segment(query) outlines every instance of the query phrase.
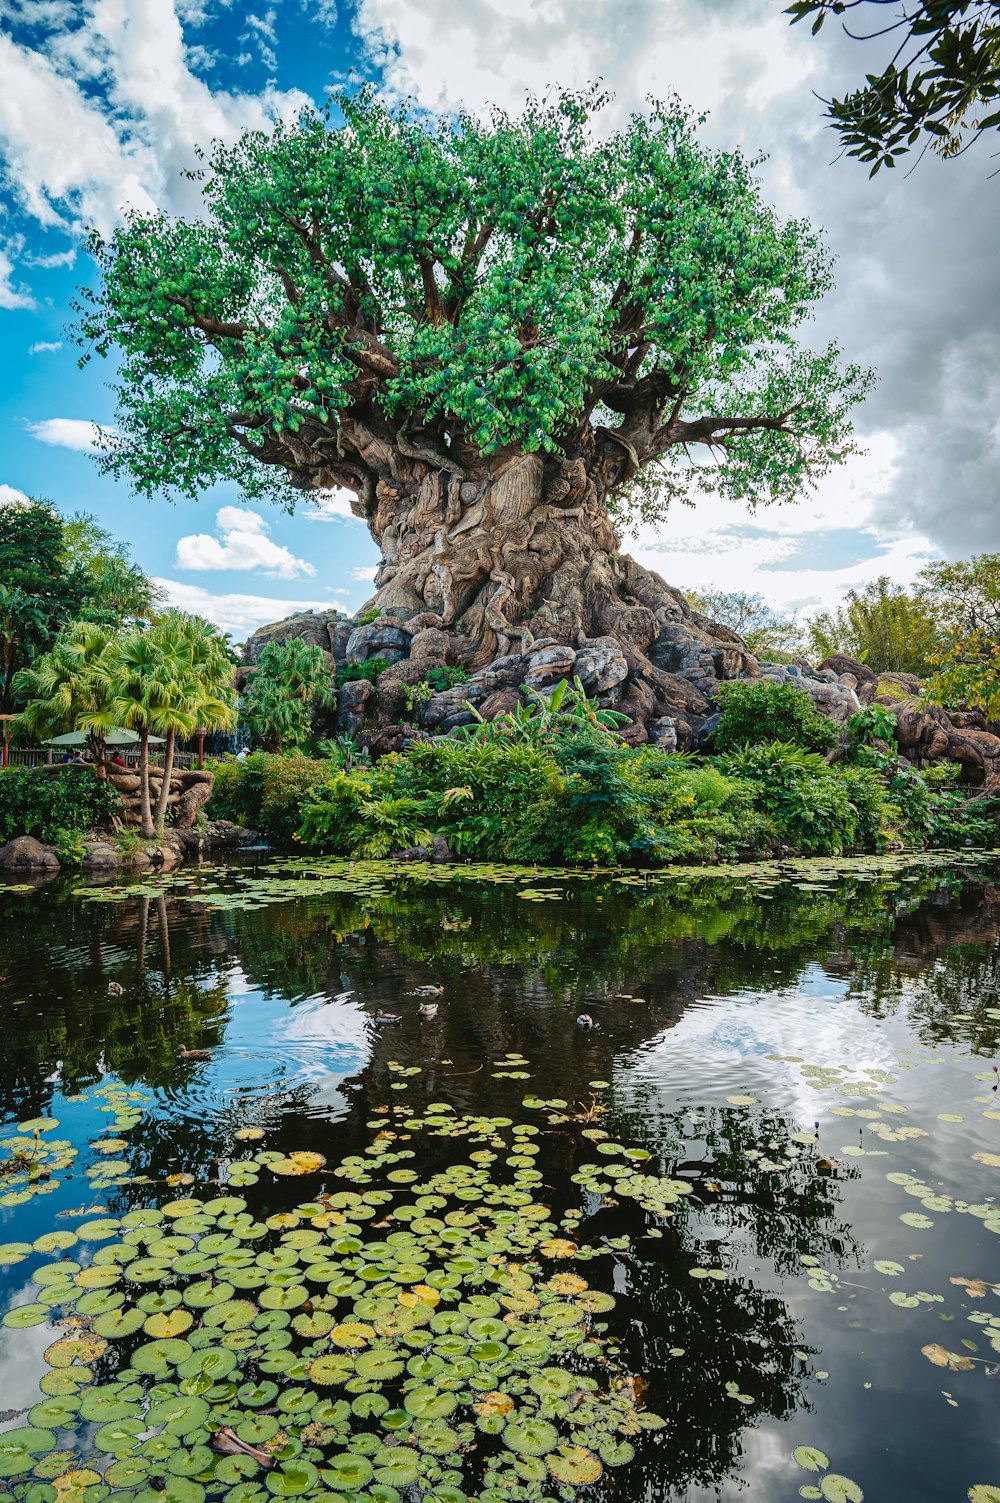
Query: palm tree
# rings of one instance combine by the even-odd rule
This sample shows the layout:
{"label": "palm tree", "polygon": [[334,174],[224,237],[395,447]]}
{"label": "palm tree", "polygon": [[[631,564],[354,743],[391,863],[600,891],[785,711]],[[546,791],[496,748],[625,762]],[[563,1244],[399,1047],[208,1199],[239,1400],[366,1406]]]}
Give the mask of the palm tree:
{"label": "palm tree", "polygon": [[108,678],[108,667],[116,652],[117,644],[113,633],[106,627],[90,622],[78,622],[64,628],[51,649],[16,674],[13,683],[14,692],[27,701],[15,724],[29,734],[48,736],[71,730],[84,730],[99,776],[106,776],[106,752],[104,738],[115,723],[115,708]]}
{"label": "palm tree", "polygon": [[39,598],[30,595],[18,586],[6,586],[0,582],[0,710],[7,708],[11,696],[12,684],[15,674],[20,667],[31,661],[32,656],[50,637],[48,617]]}
{"label": "palm tree", "polygon": [[[162,837],[176,740],[192,736],[200,726],[208,729],[232,727],[237,716],[233,666],[226,652],[224,639],[204,619],[168,610],[147,628],[136,627],[123,635],[112,668],[115,711],[121,723],[140,732],[140,796],[143,837]],[[155,806],[151,809],[148,751],[149,734],[161,735],[165,738],[163,775]]]}
{"label": "palm tree", "polygon": [[237,719],[237,699],[234,683],[234,669],[226,650],[225,641],[210,624],[201,618],[175,611],[166,613],[154,625],[152,633],[163,645],[163,667],[169,674],[170,703],[161,714],[159,728],[165,739],[163,777],[154,815],[157,833],[162,836],[172,768],[176,735],[191,737],[200,726],[207,730],[232,728]]}

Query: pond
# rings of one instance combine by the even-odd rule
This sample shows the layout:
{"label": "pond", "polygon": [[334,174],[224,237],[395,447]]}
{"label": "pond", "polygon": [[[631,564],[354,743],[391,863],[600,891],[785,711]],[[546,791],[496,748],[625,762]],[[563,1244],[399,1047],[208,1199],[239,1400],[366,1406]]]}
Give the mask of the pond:
{"label": "pond", "polygon": [[996,1421],[1000,1392],[1000,884],[988,860],[949,858],[765,865],[665,877],[358,864],[297,858],[231,868],[196,867],[131,885],[11,884],[0,888],[0,1312],[0,1487],[27,1503],[268,1503],[273,1496],[395,1503],[646,1500],[1000,1500]]}

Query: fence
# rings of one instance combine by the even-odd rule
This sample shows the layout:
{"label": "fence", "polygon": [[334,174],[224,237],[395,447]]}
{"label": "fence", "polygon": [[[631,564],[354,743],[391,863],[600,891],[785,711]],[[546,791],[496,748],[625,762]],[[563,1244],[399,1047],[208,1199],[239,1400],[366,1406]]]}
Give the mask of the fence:
{"label": "fence", "polygon": [[[30,768],[60,763],[65,753],[56,748],[33,747],[35,748],[7,747],[7,762],[9,767],[23,767]],[[198,766],[198,757],[196,753],[176,751],[173,760],[174,768],[178,770],[189,770]],[[130,771],[138,766],[139,752],[127,747],[119,752]],[[150,758],[150,767],[162,767],[162,756],[152,751]]]}

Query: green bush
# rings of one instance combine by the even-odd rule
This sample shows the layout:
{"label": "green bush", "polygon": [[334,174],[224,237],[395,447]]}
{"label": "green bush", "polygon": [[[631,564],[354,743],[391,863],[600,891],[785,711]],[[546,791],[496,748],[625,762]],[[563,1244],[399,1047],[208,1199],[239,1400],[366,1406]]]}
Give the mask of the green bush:
{"label": "green bush", "polygon": [[713,750],[722,751],[741,746],[777,742],[820,752],[831,749],[838,741],[838,732],[829,718],[816,710],[808,694],[789,682],[775,683],[766,678],[750,681],[732,681],[721,684],[717,694],[722,717],[713,739]]}
{"label": "green bush", "polygon": [[336,769],[332,761],[312,759],[301,755],[280,755],[256,752],[241,760],[212,764],[216,777],[210,805],[213,818],[224,818],[256,830],[277,843],[289,843],[300,823],[302,803],[309,795],[329,782]]}
{"label": "green bush", "polygon": [[53,772],[29,769],[6,769],[0,773],[0,844],[22,833],[32,835],[46,843],[69,849],[74,835],[93,830],[108,831],[124,813],[122,801],[116,790],[107,782],[99,779],[94,768],[67,767]]}
{"label": "green bush", "polygon": [[336,685],[338,689],[349,682],[362,680],[375,683],[379,676],[383,672],[390,666],[387,659],[380,657],[374,657],[365,662],[346,664],[336,670]]}
{"label": "green bush", "polygon": [[716,759],[718,767],[730,777],[753,784],[755,806],[766,819],[776,839],[796,854],[844,854],[860,848],[881,848],[893,835],[893,822],[898,815],[877,772],[863,768],[830,766],[821,755],[787,743],[770,742],[754,746],[748,745]]}

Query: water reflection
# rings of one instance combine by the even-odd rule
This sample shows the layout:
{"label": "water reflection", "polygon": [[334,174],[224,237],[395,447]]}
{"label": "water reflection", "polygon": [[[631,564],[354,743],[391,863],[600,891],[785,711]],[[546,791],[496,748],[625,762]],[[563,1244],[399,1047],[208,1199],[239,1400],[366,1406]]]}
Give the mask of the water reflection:
{"label": "water reflection", "polygon": [[[91,1088],[109,1078],[148,1093],[128,1154],[134,1179],[101,1198],[112,1214],[178,1194],[167,1182],[182,1172],[211,1185],[246,1148],[235,1135],[248,1126],[264,1128],[268,1149],[316,1148],[334,1163],[370,1141],[367,1123],[405,1098],[411,1112],[442,1099],[457,1109],[540,1122],[545,1195],[556,1213],[580,1206],[580,1236],[610,1249],[598,1276],[620,1302],[610,1319],[626,1371],[643,1374],[651,1407],[670,1418],[665,1440],[647,1437],[631,1467],[607,1474],[594,1493],[624,1499],[766,1496],[780,1503],[812,1480],[788,1460],[795,1445],[818,1444],[873,1497],[939,1498],[991,1479],[992,1391],[982,1372],[937,1374],[919,1355],[921,1343],[965,1336],[968,1301],[951,1275],[988,1276],[994,1245],[982,1218],[951,1214],[955,1229],[918,1246],[898,1215],[914,1207],[884,1176],[899,1167],[968,1204],[992,1201],[993,1181],[970,1157],[996,1130],[973,1103],[998,1046],[998,887],[911,876],[846,882],[829,891],[709,887],[686,894],[588,889],[555,902],[523,903],[513,889],[472,888],[321,897],[248,911],[215,909],[181,886],[105,904],[83,902],[65,882],[0,896],[0,1014],[5,1042],[0,1108],[5,1123],[52,1113],[82,1150],[77,1170],[49,1194],[3,1211],[3,1238],[31,1240],[81,1203],[104,1121]],[[600,1162],[600,1132],[651,1153],[650,1172],[683,1182],[689,1192],[668,1221],[603,1180],[580,1183],[581,1166]],[[0,1408],[31,1404],[43,1345],[36,1330],[0,1335]],[[891,1303],[870,1271],[872,1257],[912,1260],[905,1284],[948,1296],[912,1313]],[[921,1137],[889,1139],[868,1130],[881,1109],[857,1104],[891,1098]],[[242,1192],[261,1216],[295,1194],[264,1179]],[[884,1435],[916,1417],[919,1430],[906,1454],[887,1460]],[[5,1307],[20,1299],[31,1263],[0,1269]],[[445,986],[437,1018],[420,1021],[415,992],[430,983]],[[210,1050],[207,1062],[179,1060],[180,1047]],[[402,1015],[390,1029],[371,1024],[381,1008]],[[575,1028],[578,1011],[596,1018],[593,1032]],[[696,1278],[691,1269],[724,1271],[726,1278]],[[524,1108],[525,1096],[563,1105]],[[829,1291],[809,1271],[827,1271]]]}

